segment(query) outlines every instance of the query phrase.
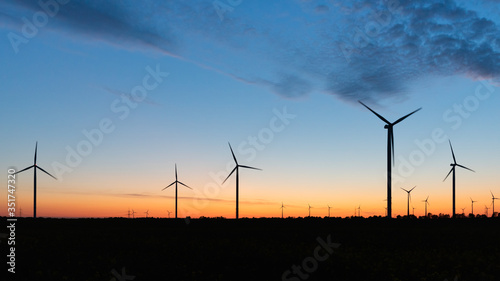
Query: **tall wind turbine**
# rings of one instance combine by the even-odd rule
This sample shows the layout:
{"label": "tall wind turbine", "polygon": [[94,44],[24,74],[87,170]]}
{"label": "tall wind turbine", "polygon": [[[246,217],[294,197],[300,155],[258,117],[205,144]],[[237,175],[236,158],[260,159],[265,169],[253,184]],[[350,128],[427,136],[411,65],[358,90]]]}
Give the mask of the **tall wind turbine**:
{"label": "tall wind turbine", "polygon": [[403,190],[406,192],[407,192],[407,216],[409,216],[409,203],[411,200],[411,191],[416,187],[415,185],[412,189],[408,190],[401,188]]}
{"label": "tall wind turbine", "polygon": [[327,204],[328,208],[328,217],[330,217],[330,211],[331,207],[328,205]]}
{"label": "tall wind turbine", "polygon": [[175,218],[177,218],[177,210],[178,192],[178,184],[180,184],[190,189],[192,189],[192,188],[179,181],[178,182],[177,170],[176,163],[175,166],[175,181],[171,183],[171,184],[166,187],[162,189],[162,191],[166,189],[174,184],[175,184]]}
{"label": "tall wind turbine", "polygon": [[420,108],[402,117],[392,123],[377,113],[360,101],[359,102],[369,110],[387,124],[383,127],[388,130],[387,151],[387,209],[388,207],[387,213],[387,217],[391,218],[392,214],[392,183],[392,166],[394,163],[394,141],[393,126],[399,123],[408,117],[421,109]]}
{"label": "tall wind turbine", "polygon": [[425,202],[425,217],[427,217],[427,205],[430,205],[428,201],[429,196],[427,196],[427,198],[421,202]]}
{"label": "tall wind turbine", "polygon": [[473,204],[478,201],[475,201],[471,198],[470,197],[471,201],[471,211],[472,215],[474,215],[473,210]]}
{"label": "tall wind turbine", "polygon": [[495,198],[495,197],[491,191],[490,189],[490,192],[492,196],[492,218],[495,214],[494,204],[495,200],[496,200],[500,199],[500,198]]}
{"label": "tall wind turbine", "polygon": [[452,207],[452,216],[454,219],[455,215],[455,170],[456,166],[469,170],[473,172],[475,172],[474,171],[466,167],[459,164],[457,164],[456,160],[452,146],[451,142],[449,139],[450,148],[451,150],[454,163],[452,163],[449,165],[453,167],[451,168],[450,172],[447,175],[443,181],[443,183],[452,172],[453,172],[452,179],[452,202],[453,200]]}
{"label": "tall wind turbine", "polygon": [[37,142],[36,142],[34,158],[34,163],[33,165],[19,171],[13,174],[17,174],[27,170],[33,168],[34,172],[34,200],[33,217],[36,218],[36,209],[37,189],[37,169],[39,169],[43,172],[55,179],[57,180],[56,178],[42,168],[36,164],[37,158]]}
{"label": "tall wind turbine", "polygon": [[261,170],[261,169],[253,167],[242,165],[238,164],[237,160],[235,156],[231,146],[229,142],[228,142],[232,155],[236,165],[235,167],[223,182],[222,184],[224,184],[231,175],[236,171],[236,219],[240,218],[239,217],[239,168],[245,168],[257,170]]}

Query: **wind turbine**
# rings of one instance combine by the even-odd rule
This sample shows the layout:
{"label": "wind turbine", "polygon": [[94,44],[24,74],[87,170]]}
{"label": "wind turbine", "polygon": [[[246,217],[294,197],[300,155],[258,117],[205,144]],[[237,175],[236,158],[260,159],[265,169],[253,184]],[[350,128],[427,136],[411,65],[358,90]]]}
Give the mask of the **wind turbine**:
{"label": "wind turbine", "polygon": [[311,217],[310,211],[311,213],[311,208],[313,208],[312,205],[311,207],[309,203],[308,205],[309,213],[309,217]]}
{"label": "wind turbine", "polygon": [[146,218],[148,218],[149,213],[149,209],[145,212],[144,213],[146,214]]}
{"label": "wind turbine", "polygon": [[473,201],[472,197],[471,199],[470,197],[471,201],[471,211],[472,215],[474,215],[473,210],[473,204],[478,201]]}
{"label": "wind turbine", "polygon": [[238,164],[237,160],[235,156],[231,146],[229,142],[228,142],[232,155],[236,165],[235,167],[228,176],[223,182],[222,184],[224,184],[231,175],[236,171],[236,219],[240,218],[239,217],[239,168],[245,168],[257,170],[261,170],[261,169],[253,167],[242,165]]}
{"label": "wind turbine", "polygon": [[415,207],[412,206],[413,212],[412,210],[412,214],[414,217],[414,213]]}
{"label": "wind turbine", "polygon": [[280,208],[281,208],[281,217],[283,220],[283,209],[286,207],[283,205],[283,201],[282,204]]}
{"label": "wind turbine", "polygon": [[171,212],[168,210],[167,209],[168,214],[168,218],[170,218],[170,216]]}
{"label": "wind turbine", "polygon": [[494,204],[495,200],[496,200],[500,199],[500,198],[495,198],[495,197],[491,191],[490,189],[490,192],[492,196],[492,218],[495,214]]}
{"label": "wind turbine", "polygon": [[179,181],[178,182],[177,167],[175,163],[175,181],[170,184],[166,187],[162,189],[162,191],[166,189],[174,184],[175,184],[175,218],[177,218],[177,210],[178,192],[178,184],[180,184],[190,189],[192,189],[192,188]]}
{"label": "wind turbine", "polygon": [[135,215],[136,211],[135,213],[134,209],[132,209],[132,213],[133,219],[135,219]]}
{"label": "wind turbine", "polygon": [[330,217],[330,211],[331,207],[328,205],[327,204],[328,208],[328,217]]}
{"label": "wind turbine", "polygon": [[455,215],[455,170],[456,166],[469,170],[473,172],[475,172],[474,171],[466,167],[459,164],[457,164],[453,149],[451,143],[450,139],[449,142],[451,150],[454,163],[452,163],[449,165],[453,167],[451,168],[450,172],[447,175],[443,181],[443,183],[452,172],[453,172],[452,181],[452,199],[453,201],[452,206],[453,204],[452,211],[452,216],[454,219]]}
{"label": "wind turbine", "polygon": [[465,209],[466,208],[461,208],[462,210],[462,214],[465,215],[464,211]]}
{"label": "wind turbine", "polygon": [[358,211],[358,217],[360,217],[360,209],[361,211],[360,204],[358,208],[357,207]]}
{"label": "wind turbine", "polygon": [[486,215],[487,218],[488,214],[489,207],[485,205]]}
{"label": "wind turbine", "polygon": [[420,108],[402,117],[392,123],[377,113],[360,101],[357,101],[360,103],[387,124],[383,127],[388,130],[387,149],[387,209],[388,207],[387,216],[389,219],[392,215],[392,185],[392,166],[394,163],[394,141],[393,126],[399,123],[408,117],[421,109]]}
{"label": "wind turbine", "polygon": [[406,192],[407,192],[407,216],[409,216],[409,203],[411,200],[411,191],[416,187],[415,185],[412,189],[408,190],[401,188],[403,190]]}
{"label": "wind turbine", "polygon": [[131,215],[130,209],[128,209],[128,214],[127,212],[128,218],[130,218],[130,213]]}
{"label": "wind turbine", "polygon": [[429,196],[427,196],[427,198],[421,202],[425,202],[425,217],[427,217],[427,205],[430,205],[428,201]]}
{"label": "wind turbine", "polygon": [[57,180],[56,178],[42,168],[36,164],[37,158],[37,142],[36,142],[34,158],[34,164],[15,173],[14,174],[14,175],[20,173],[29,169],[33,168],[34,172],[34,202],[33,217],[36,218],[36,208],[37,188],[37,169],[39,169],[43,172],[55,179]]}

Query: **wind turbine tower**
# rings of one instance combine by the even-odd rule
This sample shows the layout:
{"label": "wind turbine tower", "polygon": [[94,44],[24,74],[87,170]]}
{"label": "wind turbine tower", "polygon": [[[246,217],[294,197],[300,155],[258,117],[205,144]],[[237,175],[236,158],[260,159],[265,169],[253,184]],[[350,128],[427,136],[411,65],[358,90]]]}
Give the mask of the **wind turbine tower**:
{"label": "wind turbine tower", "polygon": [[387,210],[387,217],[391,218],[392,214],[392,165],[394,165],[394,140],[393,127],[408,117],[421,109],[420,108],[402,117],[392,123],[377,113],[366,105],[360,101],[357,101],[369,110],[379,118],[387,124],[383,127],[388,130],[387,147]]}
{"label": "wind turbine tower", "polygon": [[178,184],[180,184],[190,189],[192,189],[192,188],[183,183],[179,181],[178,180],[177,171],[177,167],[175,163],[175,181],[170,184],[166,187],[162,189],[162,191],[175,184],[175,218],[177,218],[177,210],[178,192]]}
{"label": "wind turbine tower", "polygon": [[244,168],[257,170],[261,170],[261,169],[253,167],[242,165],[241,165],[238,163],[231,146],[230,143],[228,143],[234,160],[236,165],[235,167],[223,182],[222,184],[224,184],[231,175],[236,171],[236,219],[240,218],[239,217],[239,168]]}
{"label": "wind turbine tower", "polygon": [[452,146],[450,139],[449,141],[450,147],[452,154],[453,160],[454,162],[449,165],[452,166],[452,167],[450,171],[447,175],[443,181],[443,183],[452,172],[453,172],[452,179],[452,217],[455,218],[455,169],[457,166],[471,171],[474,172],[474,171],[466,167],[459,164],[457,164],[456,160]]}
{"label": "wind turbine tower", "polygon": [[13,175],[20,173],[29,169],[33,168],[34,174],[34,200],[33,217],[36,218],[36,214],[37,208],[36,210],[37,196],[37,169],[41,170],[43,172],[53,178],[57,180],[56,178],[42,168],[36,164],[37,160],[37,143],[36,141],[35,149],[34,160],[34,164],[15,173]]}

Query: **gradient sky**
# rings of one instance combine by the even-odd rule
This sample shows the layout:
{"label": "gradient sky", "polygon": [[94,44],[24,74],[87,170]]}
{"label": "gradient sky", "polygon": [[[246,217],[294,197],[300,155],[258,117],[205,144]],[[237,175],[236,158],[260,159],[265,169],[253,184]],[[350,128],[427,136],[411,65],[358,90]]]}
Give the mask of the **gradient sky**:
{"label": "gradient sky", "polygon": [[[175,180],[173,167],[177,162],[179,179],[194,190],[179,186],[179,216],[235,217],[235,177],[220,185],[234,165],[227,142],[231,143],[240,164],[258,167],[263,171],[241,169],[240,174],[240,217],[280,216],[281,201],[286,207],[285,216],[307,216],[310,203],[313,216],[325,216],[330,204],[332,216],[351,216],[360,204],[362,216],[384,215],[386,203],[386,152],[387,133],[383,122],[356,101],[361,100],[392,122],[418,108],[424,108],[395,127],[395,161],[393,180],[393,215],[406,214],[406,193],[400,189],[417,186],[412,193],[415,215],[423,215],[425,198],[429,196],[429,212],[451,214],[451,180],[443,182],[452,161],[448,140],[452,141],[458,163],[477,171],[457,170],[457,212],[471,212],[470,196],[475,200],[474,213],[483,213],[491,204],[490,190],[500,198],[499,162],[500,156],[500,98],[500,1],[494,1],[316,1],[251,1],[247,0],[193,1],[40,1],[47,4],[44,8],[36,1],[0,1],[0,62],[2,139],[0,149],[0,180],[7,185],[7,169],[12,166],[19,170],[32,164],[35,144],[38,140],[38,165],[57,177],[58,181],[38,172],[38,216],[65,217],[95,217],[126,216],[129,208],[142,217],[147,209],[152,217],[167,217],[167,210],[174,212],[174,189],[160,190]],[[18,175],[16,197],[23,216],[31,216],[33,211],[33,174],[31,170]],[[7,202],[7,193],[4,187],[0,201]],[[0,216],[8,215],[4,204]]]}

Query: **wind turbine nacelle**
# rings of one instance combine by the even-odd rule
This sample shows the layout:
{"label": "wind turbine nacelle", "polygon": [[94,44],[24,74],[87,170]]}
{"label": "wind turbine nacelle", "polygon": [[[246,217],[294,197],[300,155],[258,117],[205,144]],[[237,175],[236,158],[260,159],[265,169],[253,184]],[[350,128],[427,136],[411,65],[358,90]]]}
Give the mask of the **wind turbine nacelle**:
{"label": "wind turbine nacelle", "polygon": [[387,125],[384,125],[384,128],[387,129],[389,128],[389,125],[385,124]]}

